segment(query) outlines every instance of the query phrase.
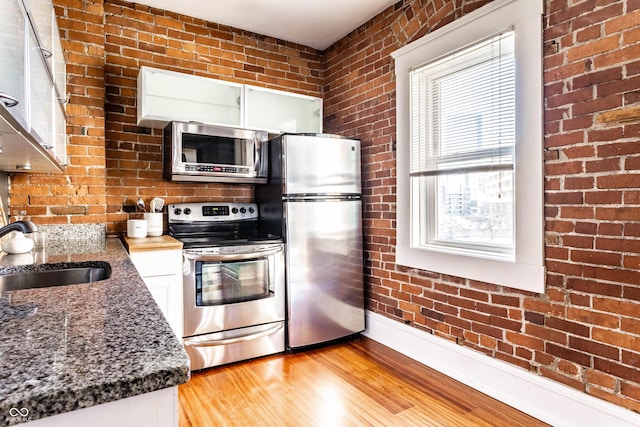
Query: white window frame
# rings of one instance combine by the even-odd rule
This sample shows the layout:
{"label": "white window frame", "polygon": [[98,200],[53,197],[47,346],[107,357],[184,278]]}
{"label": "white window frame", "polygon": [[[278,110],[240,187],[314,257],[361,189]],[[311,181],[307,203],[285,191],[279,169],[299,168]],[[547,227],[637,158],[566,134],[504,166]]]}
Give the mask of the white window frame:
{"label": "white window frame", "polygon": [[[394,52],[396,79],[397,159],[397,225],[396,264],[539,293],[545,290],[544,243],[544,188],[542,32],[543,0],[496,0]],[[417,247],[411,245],[412,215],[409,169],[410,151],[409,71],[424,64],[499,33],[510,27],[515,30],[516,92],[516,137],[514,177],[515,253],[511,259],[497,259],[493,254],[447,248]]]}

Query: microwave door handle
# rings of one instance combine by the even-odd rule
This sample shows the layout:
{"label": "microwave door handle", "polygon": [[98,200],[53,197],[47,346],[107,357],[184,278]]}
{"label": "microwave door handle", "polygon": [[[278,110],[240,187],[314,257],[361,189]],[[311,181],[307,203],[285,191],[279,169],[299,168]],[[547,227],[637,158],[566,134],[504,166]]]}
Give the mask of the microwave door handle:
{"label": "microwave door handle", "polygon": [[228,261],[252,259],[274,255],[283,251],[282,246],[275,248],[270,248],[243,253],[227,254],[208,254],[190,253],[187,251],[183,252],[183,256],[188,259],[193,259],[199,261]]}
{"label": "microwave door handle", "polygon": [[215,340],[208,340],[198,341],[193,338],[184,339],[184,345],[190,347],[206,347],[226,345],[244,342],[254,340],[274,334],[283,328],[283,322],[279,322],[276,325],[266,330],[260,332],[227,339]]}
{"label": "microwave door handle", "polygon": [[254,154],[253,152],[254,160],[253,169],[255,172],[259,172],[259,166],[260,162],[259,155],[260,150],[259,149],[259,144],[261,144],[260,139],[256,136],[258,135],[254,135],[253,138],[254,143],[253,144],[253,148]]}

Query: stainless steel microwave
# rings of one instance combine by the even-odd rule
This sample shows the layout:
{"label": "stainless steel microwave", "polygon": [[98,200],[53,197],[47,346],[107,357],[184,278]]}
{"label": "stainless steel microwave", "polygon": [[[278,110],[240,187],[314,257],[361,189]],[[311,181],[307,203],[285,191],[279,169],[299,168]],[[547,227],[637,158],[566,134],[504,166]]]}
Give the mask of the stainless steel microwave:
{"label": "stainless steel microwave", "polygon": [[266,183],[268,173],[268,132],[194,123],[172,122],[164,128],[164,177],[169,180],[176,181],[250,183]]}

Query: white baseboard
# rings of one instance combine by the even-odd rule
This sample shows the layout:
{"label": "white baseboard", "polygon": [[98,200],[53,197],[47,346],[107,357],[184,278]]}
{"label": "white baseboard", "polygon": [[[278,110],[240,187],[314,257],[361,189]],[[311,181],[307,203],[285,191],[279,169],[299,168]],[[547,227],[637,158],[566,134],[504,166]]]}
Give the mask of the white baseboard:
{"label": "white baseboard", "polygon": [[366,329],[364,335],[504,403],[547,423],[557,427],[583,427],[598,426],[635,427],[640,426],[640,414],[610,403],[481,353],[446,340],[372,312],[366,311]]}

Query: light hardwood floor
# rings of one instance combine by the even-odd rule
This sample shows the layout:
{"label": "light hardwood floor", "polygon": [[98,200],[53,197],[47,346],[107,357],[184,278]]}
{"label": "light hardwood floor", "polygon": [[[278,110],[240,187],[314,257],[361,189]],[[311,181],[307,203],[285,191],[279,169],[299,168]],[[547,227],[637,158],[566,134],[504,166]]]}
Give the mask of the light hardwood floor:
{"label": "light hardwood floor", "polygon": [[194,373],[190,381],[179,387],[180,413],[180,427],[255,426],[301,427],[394,426],[481,426],[488,427],[541,426],[545,424],[414,361],[370,339],[360,337],[354,340],[307,351],[271,356]]}

